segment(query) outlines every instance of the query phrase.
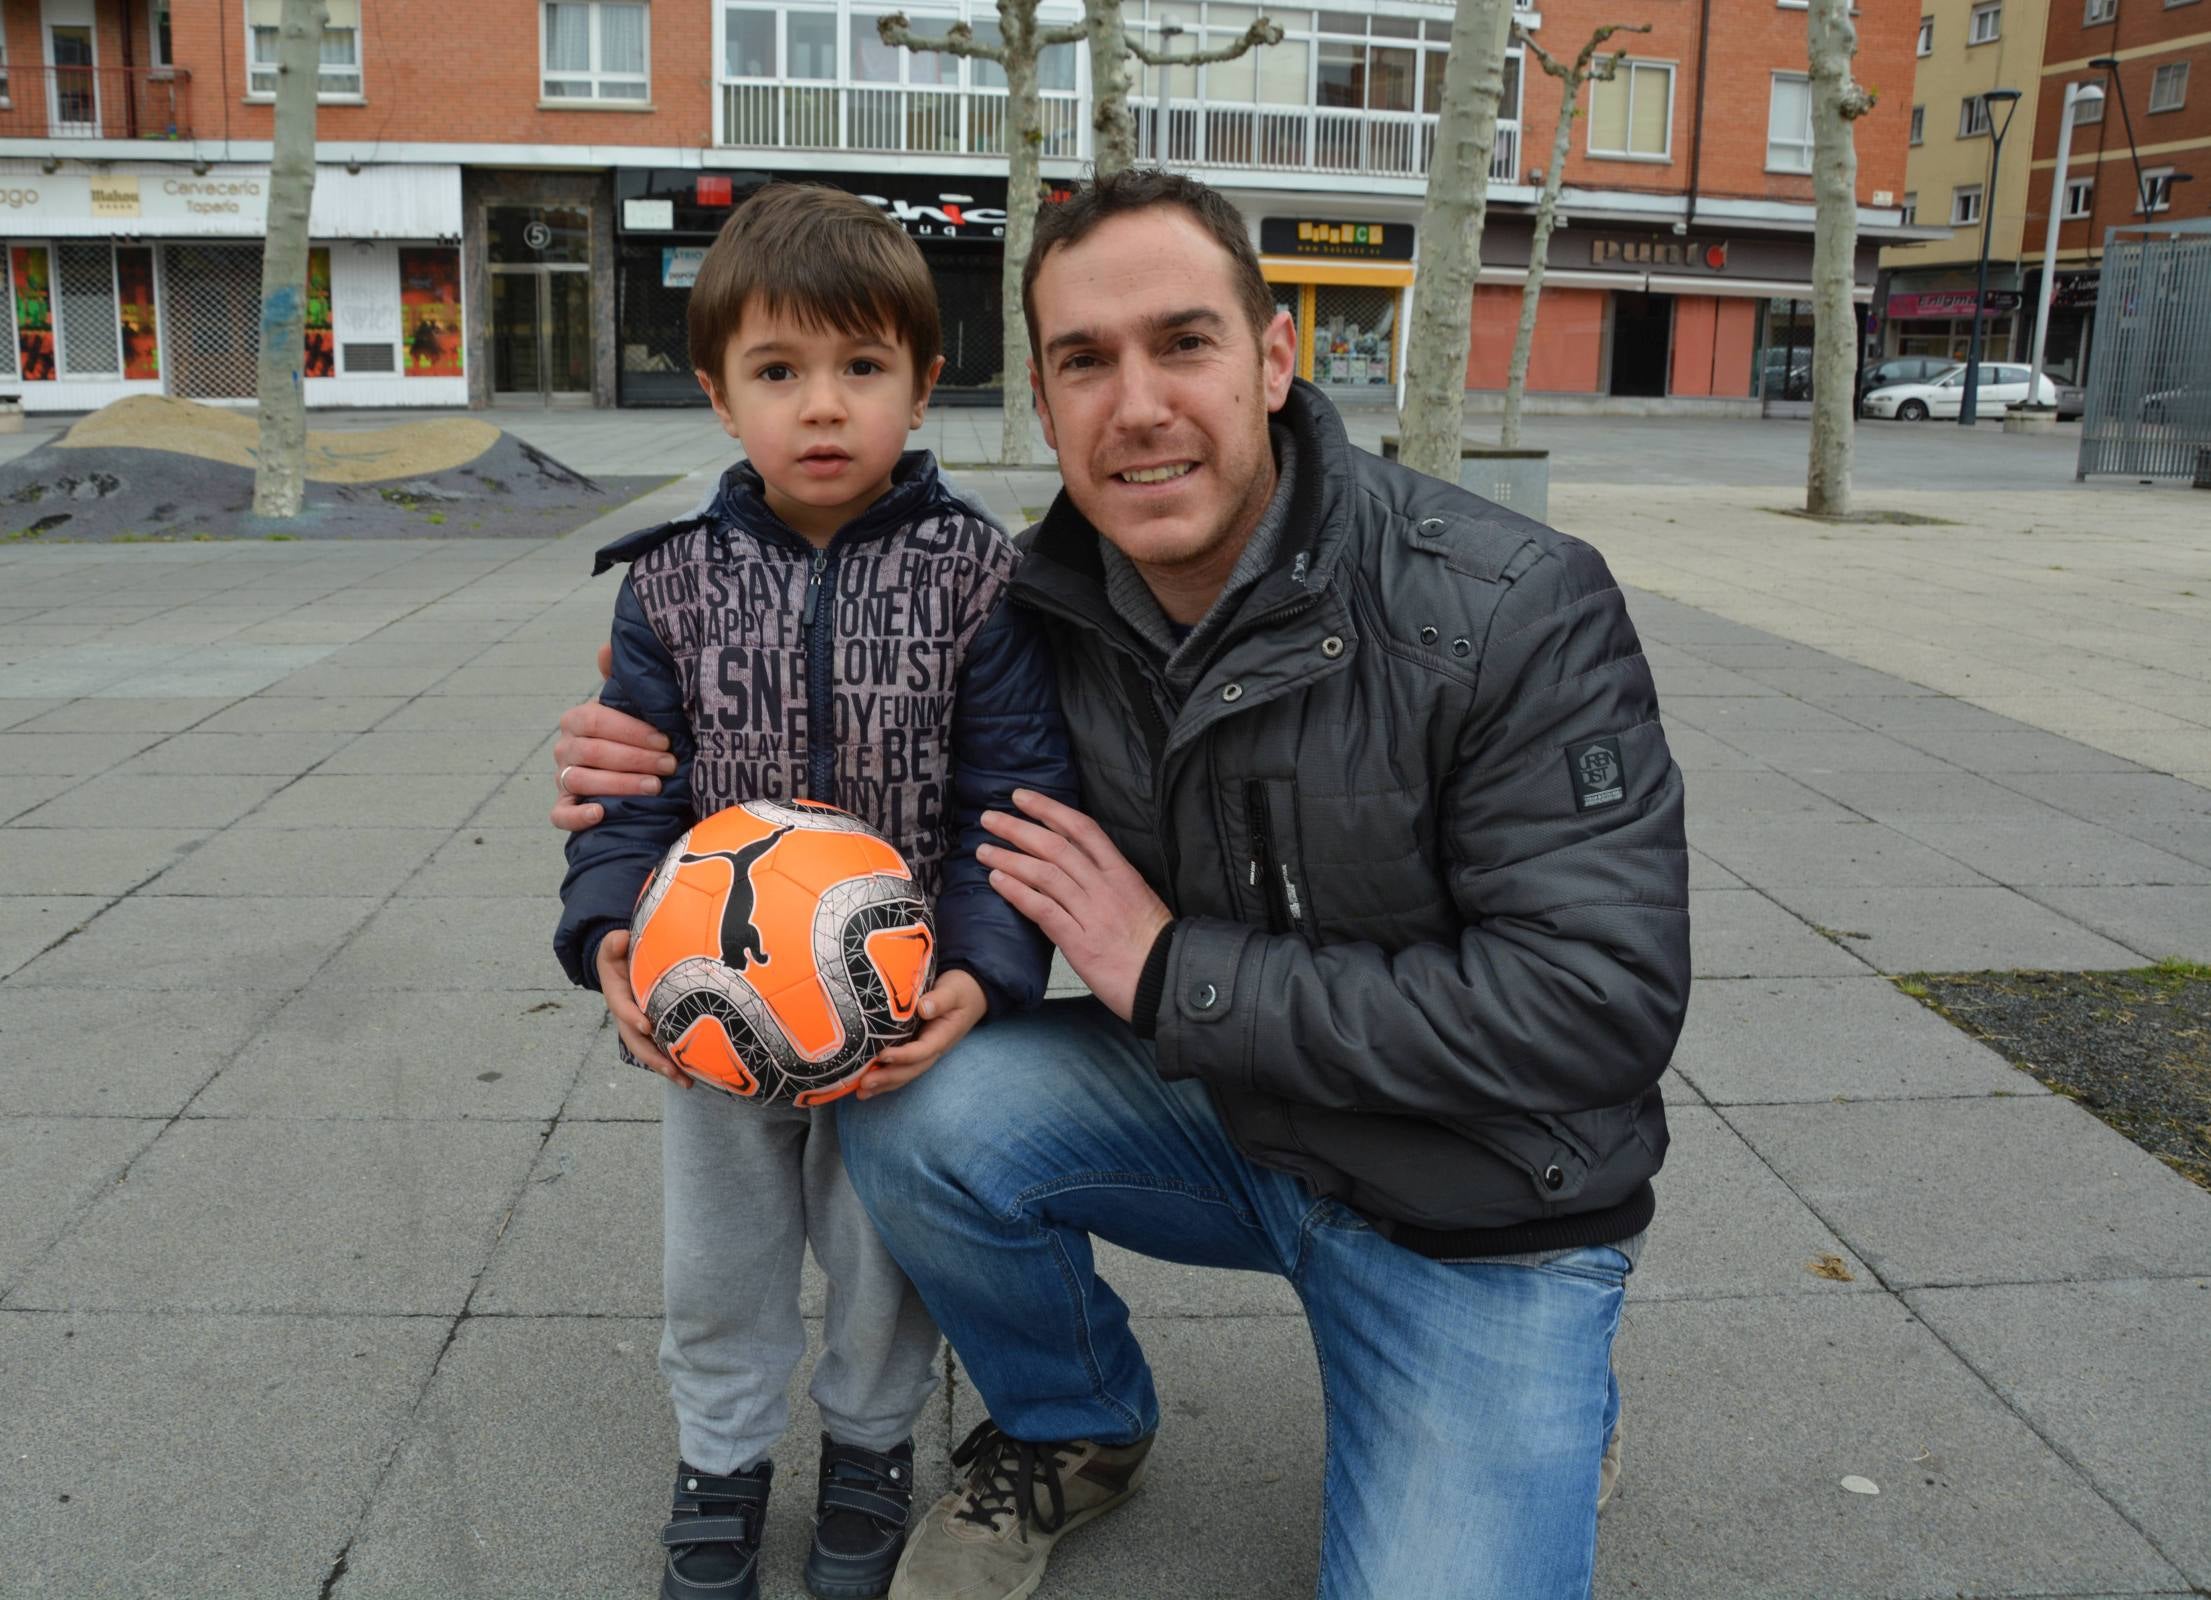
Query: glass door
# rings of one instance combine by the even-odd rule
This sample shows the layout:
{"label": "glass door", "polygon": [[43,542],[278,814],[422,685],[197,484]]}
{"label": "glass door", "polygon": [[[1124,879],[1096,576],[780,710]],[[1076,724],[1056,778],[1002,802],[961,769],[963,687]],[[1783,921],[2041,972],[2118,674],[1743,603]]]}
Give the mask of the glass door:
{"label": "glass door", "polygon": [[494,268],[491,275],[492,301],[493,387],[498,395],[542,397],[545,391],[541,306],[542,272],[536,268],[508,269]]}
{"label": "glass door", "polygon": [[51,24],[47,27],[49,127],[52,136],[89,137],[99,133],[93,30],[90,26]]}
{"label": "glass door", "polygon": [[494,266],[490,270],[492,293],[493,386],[495,398],[540,402],[589,398],[592,373],[592,325],[589,269],[539,266]]}
{"label": "glass door", "polygon": [[547,358],[545,365],[547,395],[586,396],[590,390],[592,359],[590,284],[588,269],[544,269],[544,294],[546,306]]}

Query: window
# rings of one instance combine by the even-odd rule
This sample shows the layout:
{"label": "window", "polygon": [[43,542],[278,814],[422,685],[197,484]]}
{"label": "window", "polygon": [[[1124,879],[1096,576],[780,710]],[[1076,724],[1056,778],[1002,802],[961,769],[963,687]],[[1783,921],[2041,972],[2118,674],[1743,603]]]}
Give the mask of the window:
{"label": "window", "polygon": [[1766,170],[1807,173],[1813,168],[1810,83],[1805,75],[1777,73],[1772,77]]}
{"label": "window", "polygon": [[1969,46],[1995,41],[2000,37],[2002,9],[2000,0],[1986,0],[1986,3],[1974,6],[1969,14],[1968,37]]}
{"label": "window", "polygon": [[166,71],[174,67],[172,41],[170,0],[149,0],[149,29],[151,65],[153,69]]}
{"label": "window", "polygon": [[1902,197],[1899,220],[1901,225],[1910,226],[1916,224],[1917,202],[1917,193],[1907,192]]}
{"label": "window", "polygon": [[2148,204],[2137,208],[2149,213],[2158,213],[2170,208],[2172,196],[2172,181],[2175,169],[2167,167],[2145,171],[2142,175],[2142,190]]}
{"label": "window", "polygon": [[1674,70],[1670,64],[1636,61],[1621,61],[1611,81],[1591,80],[1589,155],[1626,159],[1666,160],[1670,158],[1671,106]]}
{"label": "window", "polygon": [[1915,147],[1924,144],[1924,106],[1916,105],[1911,108],[1909,123],[1909,143]]}
{"label": "window", "polygon": [[2061,216],[2066,220],[2075,220],[2089,217],[2092,213],[2095,183],[2094,177],[2069,179],[2066,185]]}
{"label": "window", "polygon": [[545,0],[541,10],[543,50],[542,99],[549,100],[643,102],[649,98],[647,5],[632,0]]}
{"label": "window", "polygon": [[1978,222],[1981,216],[1983,189],[1978,185],[1957,188],[1953,192],[1953,202],[1950,221],[1953,226],[1963,226]]}
{"label": "window", "polygon": [[[327,0],[325,24],[321,39],[318,99],[357,99],[364,93],[359,46],[360,0]],[[272,99],[276,88],[282,0],[247,0],[245,15],[248,31],[248,96]]]}
{"label": "window", "polygon": [[2115,20],[2118,0],[2085,0],[2084,26],[2092,26],[2109,23]]}
{"label": "window", "polygon": [[1932,54],[1934,31],[1934,20],[1930,15],[1920,19],[1916,50],[1917,56],[1926,57]]}
{"label": "window", "polygon": [[1992,125],[1988,103],[1985,96],[1969,96],[1961,102],[1958,132],[1959,138],[1969,138],[1989,135]]}
{"label": "window", "polygon": [[2190,63],[2183,60],[2159,65],[2154,72],[2149,99],[2149,111],[2153,113],[2176,110],[2185,105]]}
{"label": "window", "polygon": [[4,17],[0,17],[0,107],[11,104],[6,52],[5,23]]}

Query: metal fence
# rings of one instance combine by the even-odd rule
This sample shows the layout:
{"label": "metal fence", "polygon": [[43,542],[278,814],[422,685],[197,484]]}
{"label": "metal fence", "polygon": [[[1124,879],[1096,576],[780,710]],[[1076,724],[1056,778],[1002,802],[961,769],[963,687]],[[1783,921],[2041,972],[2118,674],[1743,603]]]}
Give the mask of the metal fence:
{"label": "metal fence", "polygon": [[2193,476],[2200,452],[2211,449],[2211,219],[2160,225],[2134,225],[2107,229],[2091,342],[2092,358],[2076,478],[2105,474],[2145,478]]}

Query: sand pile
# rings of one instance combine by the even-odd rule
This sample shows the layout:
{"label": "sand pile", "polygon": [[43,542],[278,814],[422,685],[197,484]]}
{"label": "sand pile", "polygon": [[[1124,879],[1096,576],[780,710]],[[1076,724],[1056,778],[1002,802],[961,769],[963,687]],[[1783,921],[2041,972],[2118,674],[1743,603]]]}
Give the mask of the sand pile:
{"label": "sand pile", "polygon": [[[501,429],[473,417],[402,422],[365,431],[308,431],[305,473],[310,482],[356,484],[425,476],[460,468],[482,456],[503,437]],[[120,447],[159,450],[250,469],[257,465],[259,426],[255,414],[166,397],[138,396],[118,401],[80,420],[55,445],[70,450]]]}

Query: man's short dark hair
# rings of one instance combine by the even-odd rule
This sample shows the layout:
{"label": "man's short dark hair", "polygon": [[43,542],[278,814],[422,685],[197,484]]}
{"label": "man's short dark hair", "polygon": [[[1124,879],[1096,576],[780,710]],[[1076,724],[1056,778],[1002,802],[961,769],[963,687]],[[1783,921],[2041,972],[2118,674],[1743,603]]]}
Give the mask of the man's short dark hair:
{"label": "man's short dark hair", "polygon": [[727,347],[747,309],[772,316],[790,313],[802,322],[857,338],[879,336],[906,344],[914,360],[916,392],[941,349],[940,316],[934,282],[918,247],[897,224],[860,196],[826,186],[776,183],[761,188],[729,217],[702,262],[688,302],[688,349],[693,368],[709,375],[719,390]]}
{"label": "man's short dark hair", "polygon": [[1040,342],[1033,287],[1050,250],[1079,243],[1110,218],[1166,206],[1179,208],[1198,222],[1230,258],[1230,277],[1255,338],[1262,336],[1276,314],[1275,295],[1265,279],[1244,218],[1222,194],[1203,183],[1179,173],[1151,167],[1134,167],[1093,178],[1063,202],[1042,206],[1022,279],[1022,299],[1032,351]]}

